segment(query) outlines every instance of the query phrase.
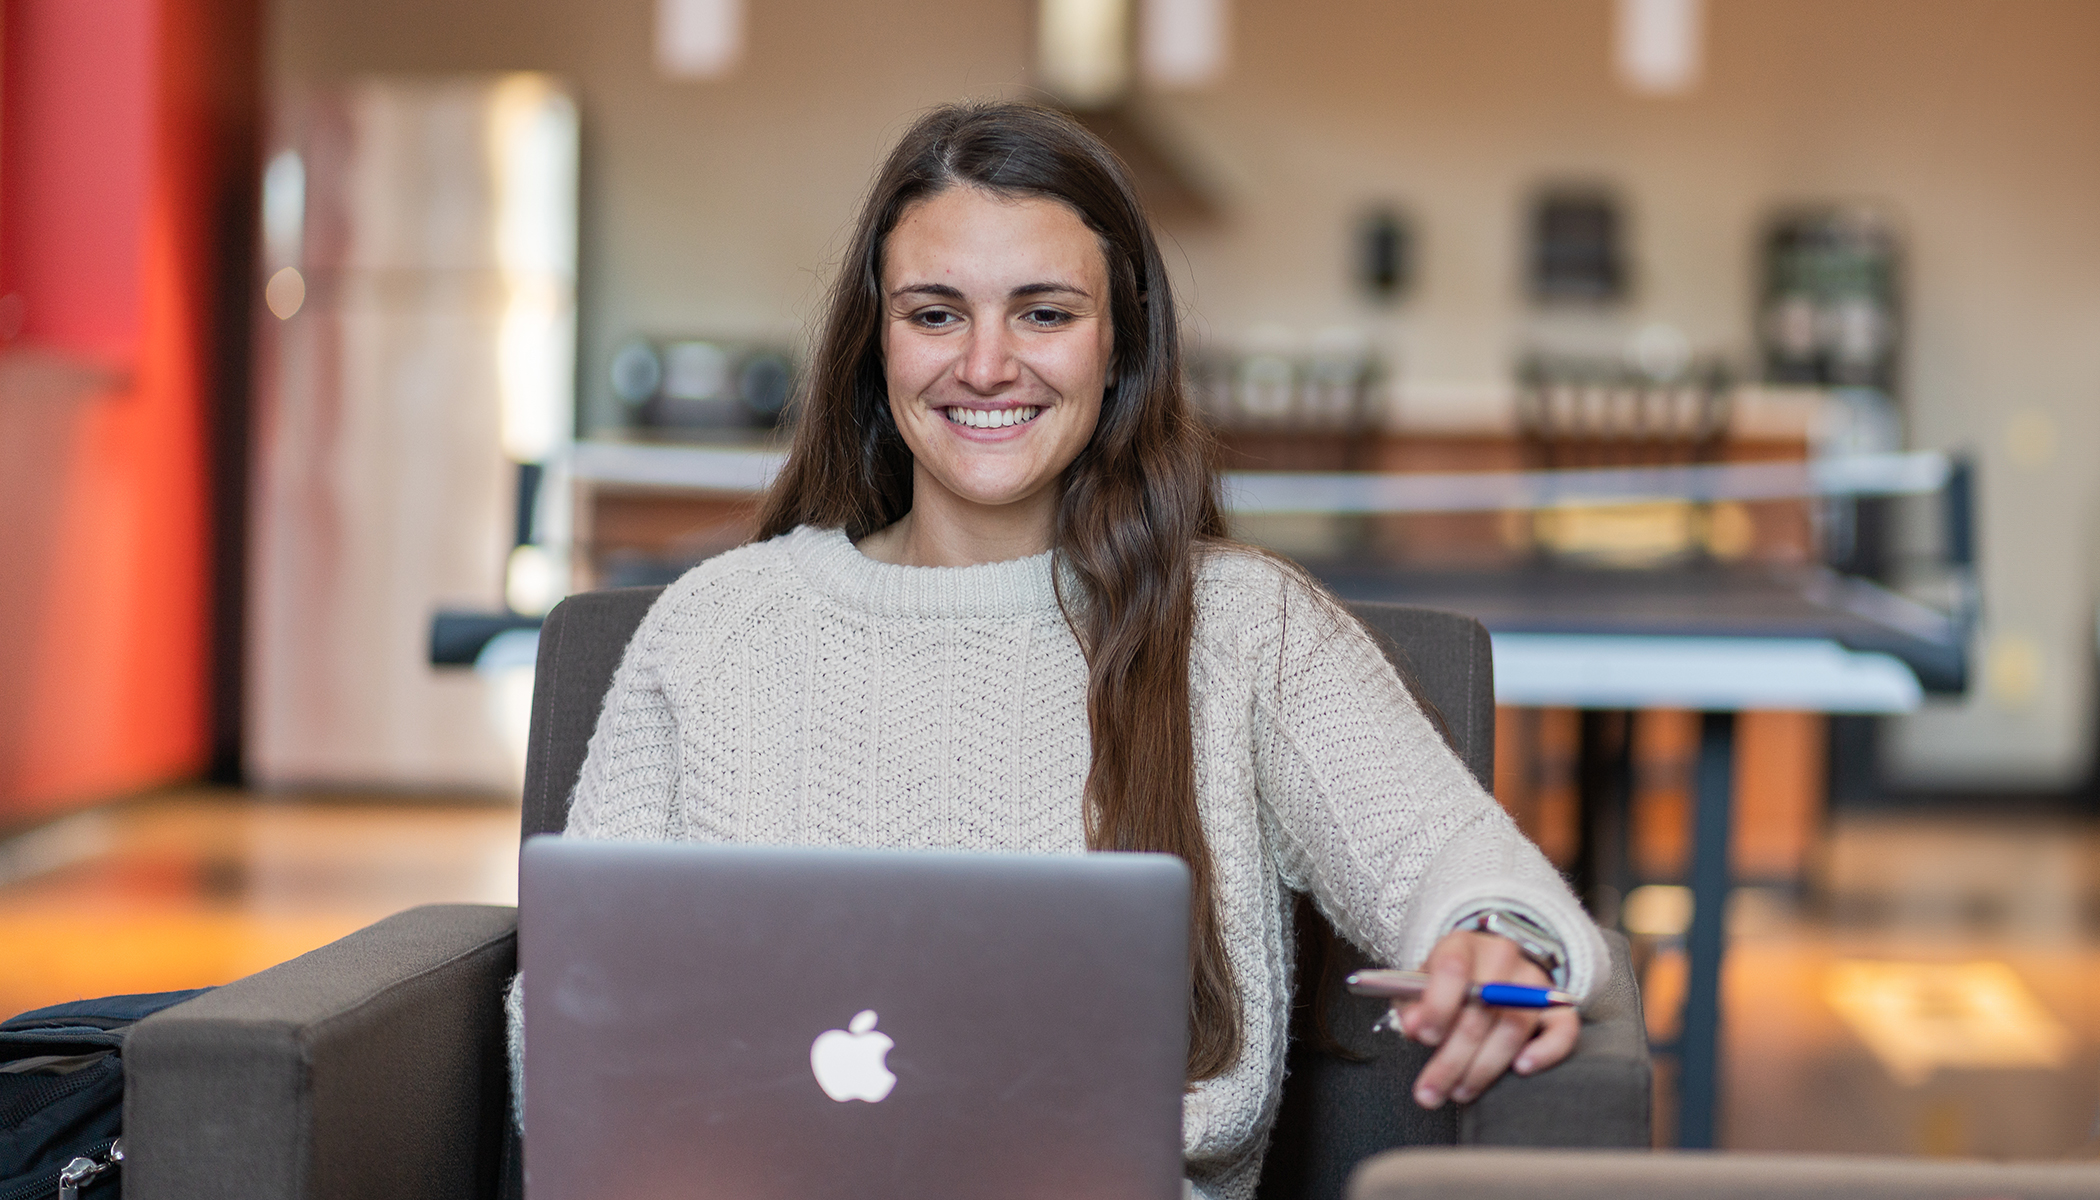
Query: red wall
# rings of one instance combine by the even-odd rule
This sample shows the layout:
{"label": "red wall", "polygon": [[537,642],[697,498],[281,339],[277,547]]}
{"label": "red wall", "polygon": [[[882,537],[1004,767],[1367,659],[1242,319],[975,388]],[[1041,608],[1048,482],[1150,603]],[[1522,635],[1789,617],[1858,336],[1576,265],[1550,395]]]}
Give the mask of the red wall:
{"label": "red wall", "polygon": [[212,540],[208,443],[213,412],[214,310],[223,253],[220,216],[228,187],[252,187],[255,6],[212,0],[5,0],[0,108],[0,294],[12,308],[0,328],[0,431],[0,551],[18,565],[0,606],[0,826],[198,773],[208,750]]}

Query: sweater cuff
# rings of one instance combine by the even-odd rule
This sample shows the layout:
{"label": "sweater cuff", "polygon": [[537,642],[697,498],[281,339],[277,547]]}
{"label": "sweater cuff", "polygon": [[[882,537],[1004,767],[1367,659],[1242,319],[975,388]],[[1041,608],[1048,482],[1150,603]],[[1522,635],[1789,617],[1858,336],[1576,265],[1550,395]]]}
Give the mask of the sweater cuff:
{"label": "sweater cuff", "polygon": [[1600,988],[1609,955],[1597,927],[1571,898],[1539,896],[1521,885],[1512,888],[1506,880],[1502,886],[1449,897],[1435,911],[1419,914],[1408,937],[1406,962],[1398,965],[1419,966],[1440,939],[1452,931],[1469,915],[1485,909],[1500,909],[1519,914],[1550,931],[1562,943],[1566,973],[1563,989],[1586,1001]]}

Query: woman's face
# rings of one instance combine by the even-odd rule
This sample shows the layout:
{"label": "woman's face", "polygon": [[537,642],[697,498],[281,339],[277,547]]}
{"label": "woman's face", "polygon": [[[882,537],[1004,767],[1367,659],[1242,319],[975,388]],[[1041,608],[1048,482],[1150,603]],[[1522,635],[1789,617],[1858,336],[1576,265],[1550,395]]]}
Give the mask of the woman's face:
{"label": "woman's face", "polygon": [[1034,501],[1054,505],[1059,477],[1088,442],[1098,418],[1113,351],[1106,261],[1098,237],[1063,203],[1039,198],[1003,198],[971,187],[954,187],[908,208],[887,240],[882,277],[886,306],[883,345],[890,408],[915,461],[914,510],[931,502],[997,507]]}

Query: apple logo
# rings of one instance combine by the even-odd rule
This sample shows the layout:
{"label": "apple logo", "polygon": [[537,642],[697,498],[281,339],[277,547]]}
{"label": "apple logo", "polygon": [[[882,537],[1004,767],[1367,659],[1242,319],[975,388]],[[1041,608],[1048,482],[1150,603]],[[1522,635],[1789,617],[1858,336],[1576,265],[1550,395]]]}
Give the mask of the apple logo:
{"label": "apple logo", "polygon": [[821,1088],[833,1101],[859,1100],[872,1103],[884,1100],[898,1079],[885,1065],[884,1059],[895,1044],[890,1037],[874,1029],[878,1019],[875,1010],[863,1010],[853,1017],[846,1030],[833,1029],[823,1032],[812,1043],[810,1054],[812,1072]]}

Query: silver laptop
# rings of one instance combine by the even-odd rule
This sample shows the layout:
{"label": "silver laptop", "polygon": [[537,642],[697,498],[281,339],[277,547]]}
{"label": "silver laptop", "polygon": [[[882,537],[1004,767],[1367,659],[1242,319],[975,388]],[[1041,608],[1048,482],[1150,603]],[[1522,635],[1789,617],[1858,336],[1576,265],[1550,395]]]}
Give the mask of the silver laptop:
{"label": "silver laptop", "polygon": [[810,1200],[827,1198],[1176,1200],[1181,1194],[1181,1106],[1186,1060],[1188,881],[1183,863],[1163,855],[1036,856],[829,850],[600,842],[536,837],[523,850],[519,955],[525,978],[527,1200],[669,1197]]}

